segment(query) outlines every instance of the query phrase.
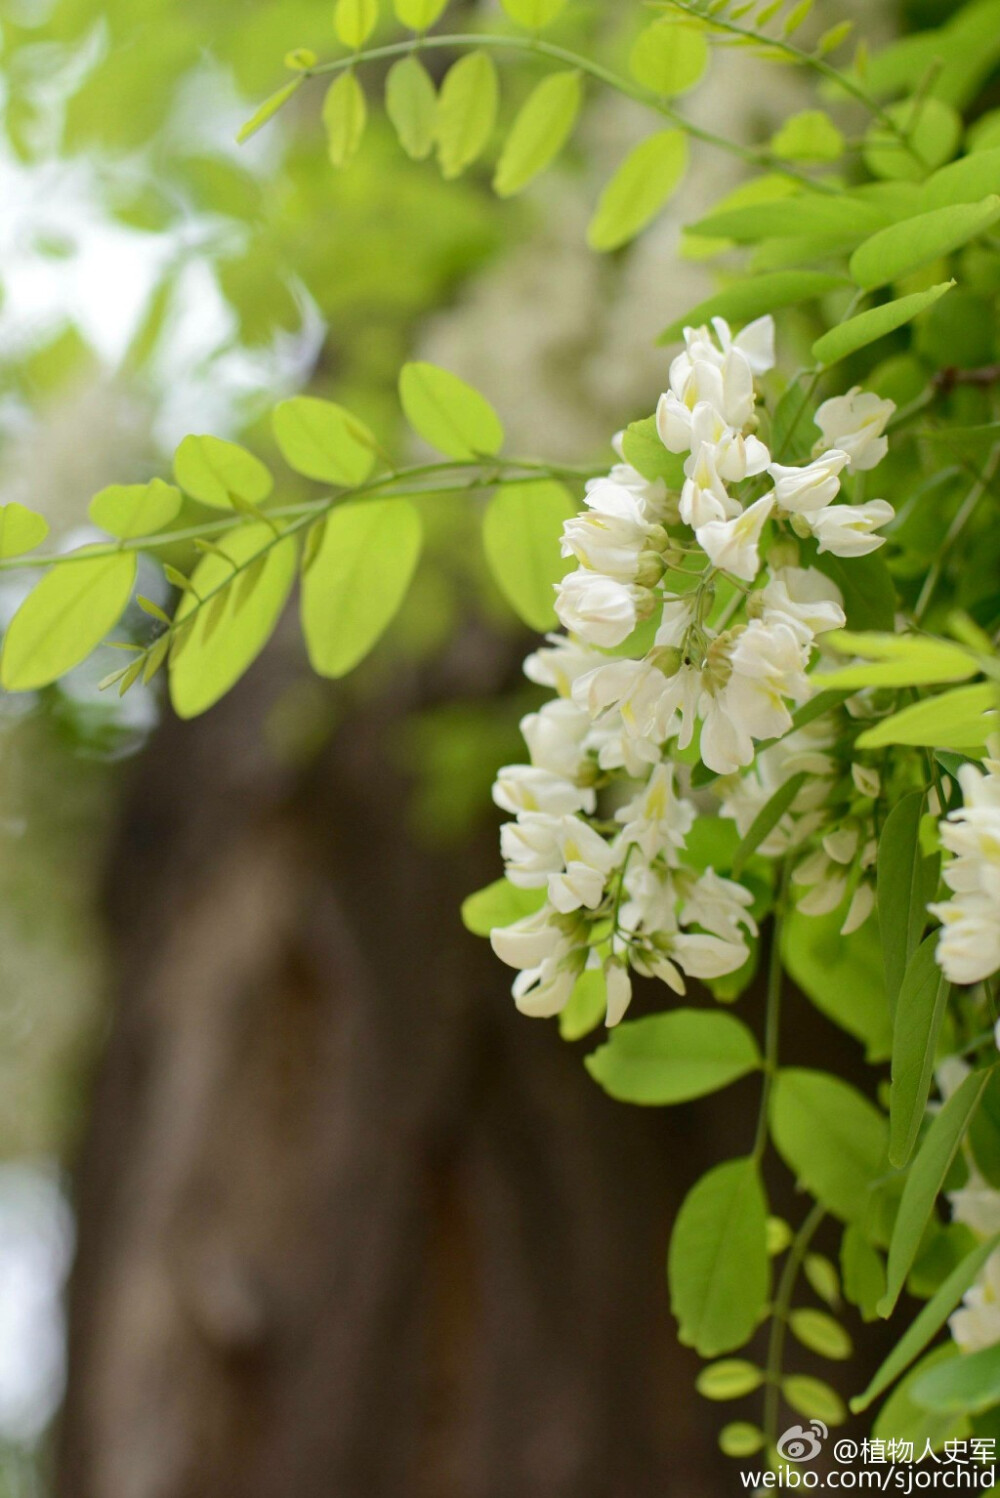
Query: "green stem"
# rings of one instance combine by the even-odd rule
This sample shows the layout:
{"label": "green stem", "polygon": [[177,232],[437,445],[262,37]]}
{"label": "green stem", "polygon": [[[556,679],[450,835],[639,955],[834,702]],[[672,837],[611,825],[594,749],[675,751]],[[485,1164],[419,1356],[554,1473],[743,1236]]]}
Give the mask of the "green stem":
{"label": "green stem", "polygon": [[928,165],[916,150],[908,136],[883,106],[858,83],[814,53],[808,53],[783,38],[775,38],[726,20],[717,14],[708,17],[682,0],[666,0],[673,7],[706,23],[710,29],[726,32],[781,53],[802,66],[810,68],[843,90],[861,104],[888,130],[892,132],[920,166],[926,170]]}
{"label": "green stem", "polygon": [[943,573],[944,566],[950,552],[971,519],[983,495],[989,489],[1000,462],[1000,449],[991,459],[983,473],[979,476],[954,517],[937,552],[925,579],[914,610],[914,622],[919,623],[928,608]]}
{"label": "green stem", "polygon": [[771,925],[766,1002],[763,1071],[763,1082],[754,1144],[752,1154],[755,1161],[760,1162],[766,1149],[770,1100],[775,1076],[778,1068],[781,1005],[783,981],[781,938],[786,906],[789,869],[786,864],[782,869]]}
{"label": "green stem", "polygon": [[[266,524],[276,519],[303,517],[305,523],[323,516],[338,503],[378,497],[419,497],[423,494],[464,493],[482,487],[494,487],[498,482],[513,485],[533,482],[540,478],[579,480],[599,476],[603,469],[554,465],[525,460],[510,459],[485,462],[436,462],[393,471],[367,483],[320,500],[260,511],[260,520]],[[64,553],[32,553],[0,560],[0,572],[40,568],[55,565],[66,565],[123,552],[156,550],[223,533],[247,523],[247,515],[235,511],[223,517],[186,528],[134,537]],[[427,486],[420,489],[394,489],[388,486],[443,474],[467,472],[478,467],[485,472],[460,484]]]}
{"label": "green stem", "polygon": [[763,1425],[767,1448],[773,1448],[777,1439],[781,1391],[781,1373],[790,1304],[798,1274],[811,1242],[825,1214],[822,1204],[815,1202],[791,1244],[783,1269],[773,1307],[766,1363],[766,1380],[764,1398]]}
{"label": "green stem", "polygon": [[590,58],[536,37],[467,33],[455,33],[418,37],[358,51],[349,56],[318,64],[302,72],[304,77],[338,73],[367,62],[385,61],[432,49],[482,48],[527,53],[553,60],[575,69],[660,115],[695,139],[727,152],[755,166],[763,166],[802,183],[813,190],[832,195],[838,190],[796,169],[765,150],[745,146],[691,122],[664,99]]}

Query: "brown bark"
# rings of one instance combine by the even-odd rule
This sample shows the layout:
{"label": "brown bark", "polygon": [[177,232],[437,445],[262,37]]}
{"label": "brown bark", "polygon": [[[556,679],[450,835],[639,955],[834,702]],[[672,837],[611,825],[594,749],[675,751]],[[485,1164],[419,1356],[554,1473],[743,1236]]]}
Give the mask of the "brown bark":
{"label": "brown bark", "polygon": [[[603,1097],[552,1028],[516,1016],[498,963],[457,921],[460,898],[497,875],[493,829],[460,850],[428,850],[406,834],[408,786],[391,753],[403,705],[384,703],[353,720],[308,772],[293,774],[268,759],[262,726],[287,664],[270,660],[228,701],[196,724],[166,723],[140,766],[111,865],[109,900],[120,959],[119,994],[79,1180],[79,1259],[72,1286],[70,1382],[61,1440],[60,1498],[231,1498],[632,1498],[717,1491],[721,1459],[691,1389],[695,1360],[676,1350],[663,1272],[667,1227],[682,1188],[711,1153],[676,1120],[621,1107]],[[472,650],[443,690],[494,690],[504,666]]]}

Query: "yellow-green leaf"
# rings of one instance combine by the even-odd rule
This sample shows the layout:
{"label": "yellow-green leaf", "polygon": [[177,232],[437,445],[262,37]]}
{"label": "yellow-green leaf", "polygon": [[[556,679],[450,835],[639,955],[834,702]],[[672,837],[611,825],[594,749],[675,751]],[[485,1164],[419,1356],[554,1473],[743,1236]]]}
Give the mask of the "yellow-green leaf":
{"label": "yellow-green leaf", "polygon": [[241,145],[266,124],[295,93],[303,81],[303,77],[298,75],[268,97],[251,117],[240,129],[236,138]]}
{"label": "yellow-green leaf", "polygon": [[501,0],[504,9],[513,21],[530,30],[537,31],[551,23],[564,8],[567,0]]}
{"label": "yellow-green leaf", "polygon": [[49,533],[48,523],[42,516],[15,501],[0,506],[0,558],[15,557],[31,551],[41,544]]}
{"label": "yellow-green leaf", "polygon": [[52,567],[22,602],[7,630],[0,659],[0,683],[10,691],[33,690],[49,684],[85,660],[117,623],[128,602],[137,570],[135,553],[122,551],[88,557],[89,547],[76,552]]}
{"label": "yellow-green leaf", "polygon": [[444,178],[456,178],[481,154],[491,136],[496,120],[499,96],[499,87],[496,69],[491,57],[479,49],[459,59],[449,70],[442,84],[438,99],[436,129],[439,161]]}
{"label": "yellow-green leaf", "polygon": [[542,480],[533,483],[501,486],[490,502],[483,519],[483,543],[489,567],[500,589],[519,617],[533,629],[541,632],[557,624],[554,608],[555,586],[568,568],[559,548],[563,523],[577,511],[569,492],[559,483]]}
{"label": "yellow-green leaf", "polygon": [[986,739],[997,727],[998,689],[988,682],[954,689],[912,704],[864,731],[856,741],[859,748],[878,748],[890,744],[906,744],[937,748],[978,749],[985,745]]}
{"label": "yellow-green leaf", "polygon": [[422,531],[419,513],[409,501],[398,499],[348,503],[334,509],[327,519],[319,549],[303,579],[301,607],[302,625],[310,661],[320,675],[337,678],[347,674],[369,653],[399,610],[408,588],[420,554]]}
{"label": "yellow-green leaf", "polygon": [[180,511],[182,500],[179,489],[155,478],[149,484],[119,485],[109,486],[95,495],[90,504],[88,514],[93,523],[118,538],[127,539],[153,535],[170,525]]}
{"label": "yellow-green leaf", "polygon": [[498,196],[509,197],[520,191],[556,157],[570,135],[578,114],[582,98],[581,75],[576,71],[552,73],[539,83],[522,106],[512,126],[499,161],[493,184]]}
{"label": "yellow-green leaf", "polygon": [[705,71],[709,58],[709,48],[703,31],[668,18],[655,21],[641,32],[634,43],[629,60],[630,70],[640,84],[661,96],[672,97],[686,93],[698,83]]}
{"label": "yellow-green leaf", "polygon": [[[237,527],[219,540],[217,551],[202,557],[190,580],[200,598],[214,597],[202,607],[194,591],[185,591],[178,608],[174,626],[194,614],[183,648],[172,655],[169,674],[171,702],[176,713],[187,720],[204,712],[230,690],[261,652],[273,632],[295,581],[297,550],[294,536],[277,540],[268,525],[258,522]],[[254,588],[240,596],[240,582],[252,571]]]}
{"label": "yellow-green leaf", "polygon": [[661,132],[645,140],[633,149],[604,189],[587,233],[588,242],[594,250],[609,251],[629,242],[654,218],[681,182],[687,166],[688,149],[686,136],[678,129]]}
{"label": "yellow-green leaf", "polygon": [[173,467],[176,483],[188,495],[214,508],[231,509],[242,504],[258,505],[269,496],[273,487],[273,477],[261,461],[238,445],[212,436],[187,436],[175,451]]}
{"label": "yellow-green leaf", "polygon": [[400,397],[405,415],[413,428],[430,446],[456,460],[471,460],[483,455],[492,456],[500,451],[504,435],[502,424],[489,402],[476,390],[451,372],[426,362],[412,362],[403,366],[399,381]]}
{"label": "yellow-green leaf", "polygon": [[813,162],[835,161],[843,154],[845,143],[842,133],[824,111],[809,109],[788,119],[771,140],[771,150],[775,156],[787,160]]}
{"label": "yellow-green leaf", "polygon": [[354,487],[364,482],[373,467],[375,456],[375,438],[366,425],[346,409],[332,402],[302,395],[280,403],[273,412],[272,423],[276,440],[286,462],[298,472],[308,477],[346,487]]}
{"label": "yellow-green leaf", "polygon": [[804,1346],[824,1357],[834,1360],[844,1360],[851,1357],[853,1349],[851,1337],[844,1327],[826,1312],[812,1308],[801,1308],[792,1311],[789,1319],[792,1332]]}
{"label": "yellow-green leaf", "polygon": [[386,110],[403,148],[412,159],[423,160],[429,155],[433,147],[436,121],[437,99],[434,83],[424,67],[416,57],[411,55],[396,62],[389,72],[386,82]]}
{"label": "yellow-green leaf", "polygon": [[864,160],[875,176],[891,179],[919,181],[951,158],[961,137],[962,119],[951,106],[930,94],[922,98],[903,100],[887,106],[885,113],[896,128],[876,121],[869,130],[864,150]]}
{"label": "yellow-green leaf", "polygon": [[329,159],[336,169],[344,167],[353,159],[361,143],[367,118],[367,108],[363,88],[352,69],[339,75],[330,86],[325,96],[322,113],[327,135]]}
{"label": "yellow-green leaf", "polygon": [[334,12],[334,28],[339,39],[345,46],[356,49],[364,45],[377,23],[378,17],[378,9],[377,0],[337,0]]}
{"label": "yellow-green leaf", "polygon": [[415,31],[424,31],[435,22],[445,9],[448,0],[394,0],[395,15],[403,25]]}

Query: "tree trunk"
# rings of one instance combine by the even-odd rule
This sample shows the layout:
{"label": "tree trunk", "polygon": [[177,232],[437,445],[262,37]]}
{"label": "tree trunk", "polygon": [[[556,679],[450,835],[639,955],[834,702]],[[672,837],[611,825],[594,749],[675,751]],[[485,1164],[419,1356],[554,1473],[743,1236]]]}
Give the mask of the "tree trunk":
{"label": "tree trunk", "polygon": [[[724,1149],[701,1108],[648,1112],[608,1101],[552,1026],[519,1018],[508,996],[508,973],[458,923],[460,898],[497,876],[496,834],[489,828],[459,850],[429,851],[407,834],[409,787],[391,752],[407,701],[385,701],[351,718],[309,770],[293,772],[268,756],[265,722],[289,675],[278,650],[212,714],[190,725],[168,720],[139,765],[109,872],[109,910],[120,960],[117,1001],[78,1181],[79,1255],[71,1290],[70,1379],[60,1445],[59,1498],[661,1498],[718,1493],[734,1476],[714,1449],[718,1410],[701,1406],[692,1388],[697,1359],[677,1347],[663,1273],[668,1227],[684,1189]],[[464,645],[445,682],[416,684],[410,696],[496,693],[509,664],[496,649]]]}

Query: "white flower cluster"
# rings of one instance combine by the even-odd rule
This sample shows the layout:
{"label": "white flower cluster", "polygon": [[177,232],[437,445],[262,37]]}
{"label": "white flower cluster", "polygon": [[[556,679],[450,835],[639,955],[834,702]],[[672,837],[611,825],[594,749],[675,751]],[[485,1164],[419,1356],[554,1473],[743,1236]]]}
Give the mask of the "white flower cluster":
{"label": "white flower cluster", "polygon": [[[501,831],[508,878],[516,887],[546,891],[541,910],[491,934],[496,953],[519,972],[513,995],[522,1012],[547,1016],[563,1009],[584,967],[604,963],[610,1025],[622,1017],[631,996],[629,968],[684,992],[684,976],[713,979],[743,967],[755,928],[750,891],[714,871],[685,864],[685,840],[697,813],[690,784],[692,751],[717,776],[723,811],[743,833],[778,786],[802,768],[809,776],[763,850],[784,851],[817,841],[795,869],[802,907],[820,914],[853,893],[845,930],[860,924],[871,908],[870,888],[862,876],[875,857],[856,825],[832,823],[827,802],[836,774],[829,729],[819,722],[793,734],[792,708],[810,697],[816,638],[846,622],[839,588],[817,568],[800,564],[800,540],[843,558],[865,555],[884,540],[872,533],[894,515],[886,502],[837,503],[843,473],[871,468],[884,456],[891,403],[855,389],[822,405],[815,418],[822,434],[815,457],[801,468],[778,464],[757,433],[755,378],[773,366],[773,322],[765,316],[734,338],[725,322],[685,332],[686,350],[673,361],[655,427],[666,451],[685,457],[679,493],[644,477],[624,460],[587,486],[586,510],[564,525],[563,554],[578,563],[557,588],[556,613],[567,630],[527,659],[526,674],[558,695],[521,724],[531,763],[502,769],[493,792],[497,803],[516,818]],[[633,649],[629,638],[645,621],[647,638]],[[874,792],[855,777],[858,794]]]}
{"label": "white flower cluster", "polygon": [[[943,922],[937,948],[937,959],[947,978],[953,983],[967,985],[986,979],[1000,969],[1000,757],[987,758],[983,770],[967,763],[957,771],[964,803],[939,823],[940,842],[952,856],[943,869],[943,879],[952,892],[951,898],[928,908]],[[994,746],[1000,756],[1000,743]]]}

